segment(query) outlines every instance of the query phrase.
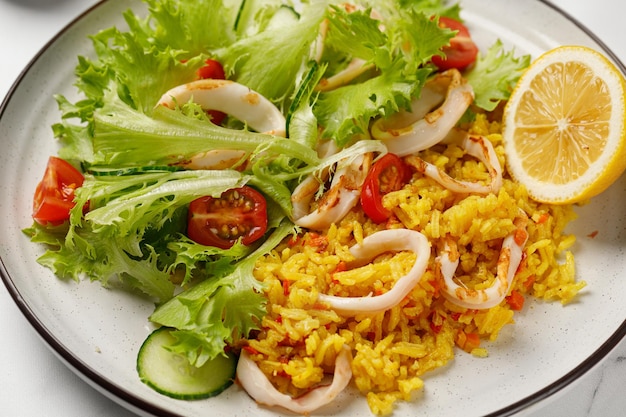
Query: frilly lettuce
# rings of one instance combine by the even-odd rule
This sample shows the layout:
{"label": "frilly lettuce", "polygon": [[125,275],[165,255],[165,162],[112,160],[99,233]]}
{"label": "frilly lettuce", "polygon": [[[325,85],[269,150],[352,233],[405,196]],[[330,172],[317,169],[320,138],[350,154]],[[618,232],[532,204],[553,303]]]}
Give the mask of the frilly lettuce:
{"label": "frilly lettuce", "polygon": [[[200,366],[210,359],[222,353],[226,344],[236,341],[238,335],[247,335],[250,330],[257,329],[261,319],[264,315],[266,299],[262,294],[263,284],[254,278],[253,271],[257,259],[271,251],[281,240],[295,231],[293,226],[289,221],[281,223],[262,245],[244,259],[226,275],[216,279],[204,281],[177,296],[155,310],[150,319],[159,325],[171,327],[179,330],[172,332],[179,342],[170,348],[187,357],[192,364]],[[232,331],[237,329],[237,335]]]}
{"label": "frilly lettuce", "polygon": [[378,116],[387,116],[403,108],[407,108],[412,98],[419,96],[421,89],[427,78],[434,70],[432,66],[425,65],[454,36],[454,32],[439,27],[436,20],[425,14],[411,9],[395,9],[393,13],[379,21],[370,16],[370,9],[349,13],[338,7],[334,7],[329,15],[328,48],[334,54],[346,55],[349,59],[358,58],[373,66],[374,76],[361,82],[348,85],[320,95],[318,103],[315,107],[314,111],[327,136],[334,139],[341,145],[348,143],[354,135],[366,135],[368,126],[371,119]]}
{"label": "frilly lettuce", "polygon": [[475,95],[475,99],[474,104],[488,111],[494,110],[499,103],[508,99],[519,78],[530,63],[530,55],[524,55],[516,58],[513,51],[505,51],[502,42],[499,40],[489,48],[486,54],[479,56],[475,65],[471,71],[466,74],[466,78],[473,88]]}
{"label": "frilly lettuce", "polygon": [[297,80],[310,58],[311,45],[318,35],[320,24],[326,15],[326,3],[317,1],[305,5],[299,19],[294,23],[266,30],[240,39],[228,46],[215,51],[216,56],[232,79],[247,86],[283,107],[293,92]]}

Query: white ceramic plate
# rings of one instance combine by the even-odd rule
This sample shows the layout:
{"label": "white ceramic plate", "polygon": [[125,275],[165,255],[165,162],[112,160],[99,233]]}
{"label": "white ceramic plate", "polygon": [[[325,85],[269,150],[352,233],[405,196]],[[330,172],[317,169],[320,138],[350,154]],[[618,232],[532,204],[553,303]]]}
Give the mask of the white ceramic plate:
{"label": "white ceramic plate", "polygon": [[[29,242],[20,230],[30,225],[31,198],[49,155],[57,152],[50,126],[60,119],[52,94],[61,93],[71,98],[75,97],[73,72],[77,55],[91,55],[91,44],[86,36],[113,25],[123,26],[122,12],[129,7],[139,11],[144,7],[139,1],[109,0],[99,4],[71,24],[48,44],[18,79],[0,110],[0,239],[1,275],[14,300],[30,322],[61,360],[97,389],[138,414],[172,416],[278,416],[281,411],[259,408],[236,384],[217,398],[193,402],[178,401],[159,395],[139,381],[135,369],[136,351],[152,329],[147,319],[153,307],[150,303],[126,293],[102,289],[98,283],[61,281],[35,262],[43,249]],[[516,316],[517,325],[505,327],[497,342],[488,345],[490,356],[482,360],[460,352],[450,365],[426,376],[426,388],[409,403],[400,403],[394,415],[478,416],[514,414],[552,396],[599,362],[626,334],[626,304],[622,299],[626,291],[624,272],[626,268],[626,178],[622,177],[615,185],[588,205],[578,210],[580,217],[569,229],[578,236],[575,252],[578,277],[589,283],[577,302],[564,307],[557,303],[533,303]],[[579,44],[591,46],[613,58],[612,53],[588,31],[554,8],[540,1],[494,0],[464,0],[463,16],[480,46],[484,49],[500,38],[507,47],[515,46],[517,53],[536,55],[560,44]],[[364,399],[354,392],[348,392],[337,402],[319,411],[320,415],[371,416]]]}

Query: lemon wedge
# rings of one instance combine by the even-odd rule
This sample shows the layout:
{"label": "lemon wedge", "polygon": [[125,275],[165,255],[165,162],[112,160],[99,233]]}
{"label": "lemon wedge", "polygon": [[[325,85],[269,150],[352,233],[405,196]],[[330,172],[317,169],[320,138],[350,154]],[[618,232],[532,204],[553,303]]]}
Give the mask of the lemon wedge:
{"label": "lemon wedge", "polygon": [[600,53],[590,48],[581,46],[561,46],[547,52],[536,59],[524,73],[513,91],[504,111],[503,124],[503,137],[509,172],[514,179],[526,186],[530,196],[537,201],[558,204],[576,203],[597,195],[610,186],[626,170],[626,136],[625,131],[626,109],[625,99],[626,83],[622,74],[613,63]]}

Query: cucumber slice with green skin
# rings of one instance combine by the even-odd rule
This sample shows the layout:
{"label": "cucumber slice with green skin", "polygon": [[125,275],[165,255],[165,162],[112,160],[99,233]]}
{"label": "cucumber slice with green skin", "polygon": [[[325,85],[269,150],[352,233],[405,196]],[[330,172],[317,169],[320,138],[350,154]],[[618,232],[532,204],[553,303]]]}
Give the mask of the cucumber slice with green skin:
{"label": "cucumber slice with green skin", "polygon": [[270,29],[278,28],[282,27],[298,22],[300,16],[293,7],[286,5],[281,5],[277,10],[272,18],[268,24],[267,28]]}
{"label": "cucumber slice with green skin", "polygon": [[176,166],[160,165],[158,166],[128,167],[124,168],[89,167],[84,169],[86,172],[95,176],[124,176],[152,172],[173,172],[182,170],[182,168]]}
{"label": "cucumber slice with green skin", "polygon": [[241,36],[250,36],[264,30],[280,27],[297,22],[300,17],[299,13],[292,7],[284,4],[278,5],[277,1],[271,2],[267,2],[267,0],[242,0],[239,7],[233,28],[236,33]]}
{"label": "cucumber slice with green skin", "polygon": [[300,106],[305,98],[309,98],[312,91],[315,87],[317,81],[312,83],[313,78],[317,76],[319,80],[320,75],[318,74],[319,66],[315,61],[311,61],[309,70],[304,76],[293,99],[287,112],[286,119],[287,133],[289,130],[289,126],[294,113]]}
{"label": "cucumber slice with green skin", "polygon": [[170,333],[172,329],[163,327],[154,331],[146,338],[139,351],[137,361],[137,370],[141,381],[159,393],[176,399],[187,400],[194,400],[212,397],[219,394],[233,384],[235,378],[237,358],[234,354],[221,355],[207,362],[202,367],[196,367],[190,364],[182,355],[169,351],[164,347],[173,345],[177,340]]}

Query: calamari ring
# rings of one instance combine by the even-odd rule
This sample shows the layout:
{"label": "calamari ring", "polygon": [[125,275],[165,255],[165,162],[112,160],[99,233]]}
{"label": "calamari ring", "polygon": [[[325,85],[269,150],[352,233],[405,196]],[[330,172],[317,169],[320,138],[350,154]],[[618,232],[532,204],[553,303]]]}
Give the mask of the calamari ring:
{"label": "calamari ring", "polygon": [[[422,90],[421,97],[413,102],[411,112],[403,111],[396,113],[388,119],[381,118],[374,122],[371,129],[371,135],[385,144],[390,152],[400,156],[406,156],[431,147],[443,140],[463,115],[473,100],[474,94],[471,85],[464,81],[459,71],[454,68],[437,75],[427,83]],[[437,108],[430,110],[444,96],[444,102]],[[425,109],[430,112],[424,114]]]}
{"label": "calamari ring", "polygon": [[523,249],[528,237],[526,229],[527,217],[525,213],[515,220],[516,229],[510,234],[504,238],[497,264],[497,270],[495,280],[489,288],[477,290],[468,288],[458,284],[454,281],[454,275],[459,263],[460,258],[455,242],[446,240],[444,250],[436,259],[440,266],[440,270],[444,281],[442,289],[443,296],[451,302],[459,306],[471,309],[488,309],[501,303],[509,292],[515,275],[523,257]]}
{"label": "calamari ring", "polygon": [[405,161],[419,172],[431,178],[447,189],[457,193],[473,193],[482,194],[497,193],[502,185],[502,168],[492,143],[486,138],[482,136],[474,135],[455,129],[442,142],[450,143],[455,142],[470,155],[483,162],[491,178],[491,182],[487,184],[483,184],[465,181],[461,181],[454,179],[442,170],[434,165],[427,162],[415,155],[411,155],[405,158]]}
{"label": "calamari ring", "polygon": [[349,383],[352,377],[351,363],[352,359],[351,350],[347,345],[343,345],[335,360],[335,367],[332,384],[315,388],[303,395],[295,398],[278,391],[268,379],[245,349],[241,352],[236,371],[237,380],[244,389],[257,403],[269,406],[278,406],[296,413],[308,414],[333,401],[338,394],[342,392]]}
{"label": "calamari ring", "polygon": [[351,247],[350,251],[355,258],[355,263],[361,265],[369,262],[378,255],[388,251],[412,251],[417,255],[416,259],[409,272],[397,280],[393,288],[381,295],[360,297],[344,297],[320,294],[318,299],[340,314],[351,316],[364,313],[373,314],[390,309],[402,301],[421,279],[428,265],[431,250],[428,240],[422,233],[408,229],[390,229],[379,231],[366,237],[362,243]]}

